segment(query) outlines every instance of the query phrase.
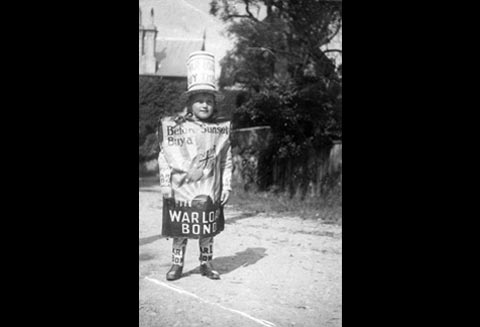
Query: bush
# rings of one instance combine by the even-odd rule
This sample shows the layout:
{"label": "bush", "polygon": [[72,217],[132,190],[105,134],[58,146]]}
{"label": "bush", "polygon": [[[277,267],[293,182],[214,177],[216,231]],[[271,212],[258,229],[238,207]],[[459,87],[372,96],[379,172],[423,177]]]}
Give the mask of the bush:
{"label": "bush", "polygon": [[186,80],[181,80],[163,79],[159,77],[145,76],[139,76],[139,162],[147,161],[155,158],[158,154],[158,143],[156,139],[156,130],[158,125],[158,121],[162,118],[180,112],[183,108],[183,104],[179,102],[179,97],[186,89]]}

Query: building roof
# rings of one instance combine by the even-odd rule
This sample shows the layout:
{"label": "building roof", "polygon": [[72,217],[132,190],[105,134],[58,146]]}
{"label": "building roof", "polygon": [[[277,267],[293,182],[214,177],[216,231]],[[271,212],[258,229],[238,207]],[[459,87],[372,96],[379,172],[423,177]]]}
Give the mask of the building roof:
{"label": "building roof", "polygon": [[192,52],[201,50],[203,39],[176,39],[170,38],[168,39],[157,39],[155,56],[159,64],[159,68],[157,74],[161,76],[180,77],[187,77],[187,69],[186,64],[188,57]]}

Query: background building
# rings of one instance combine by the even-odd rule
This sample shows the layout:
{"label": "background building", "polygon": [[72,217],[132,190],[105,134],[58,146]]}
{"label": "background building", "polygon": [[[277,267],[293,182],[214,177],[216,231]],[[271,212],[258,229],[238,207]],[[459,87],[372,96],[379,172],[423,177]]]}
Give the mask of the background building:
{"label": "background building", "polygon": [[161,76],[173,79],[179,79],[186,78],[186,62],[190,53],[201,49],[204,41],[206,51],[212,52],[215,56],[216,62],[216,73],[217,81],[220,74],[220,61],[225,55],[227,50],[232,47],[232,42],[223,35],[224,25],[219,20],[208,13],[210,0],[139,0],[139,75]]}

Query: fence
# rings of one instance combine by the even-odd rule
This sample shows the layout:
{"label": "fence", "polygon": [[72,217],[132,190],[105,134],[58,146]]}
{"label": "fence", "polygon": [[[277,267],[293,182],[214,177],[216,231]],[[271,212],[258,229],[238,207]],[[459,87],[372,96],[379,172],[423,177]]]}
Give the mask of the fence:
{"label": "fence", "polygon": [[268,126],[248,128],[235,130],[232,136],[232,150],[234,166],[233,180],[247,191],[252,189],[256,189],[260,186],[270,186],[280,191],[288,191],[292,194],[300,194],[301,198],[307,195],[316,196],[323,194],[337,185],[341,184],[342,174],[342,142],[336,142],[330,147],[326,147],[321,152],[311,150],[299,159],[278,160],[271,162],[259,163],[262,158],[262,151],[266,149],[271,138],[271,132]]}
{"label": "fence", "polygon": [[[267,148],[272,136],[269,126],[256,127],[239,129],[232,131],[232,141],[233,183],[242,187],[245,191],[257,190],[262,183],[280,191],[288,191],[292,194],[298,194],[302,197],[321,195],[342,182],[342,142],[336,142],[330,147],[326,147],[320,152],[312,150],[301,158],[296,160],[280,160],[263,164],[264,170],[259,172],[260,163],[262,152]],[[153,176],[158,174],[158,165],[156,159],[148,162],[139,164],[139,176]]]}

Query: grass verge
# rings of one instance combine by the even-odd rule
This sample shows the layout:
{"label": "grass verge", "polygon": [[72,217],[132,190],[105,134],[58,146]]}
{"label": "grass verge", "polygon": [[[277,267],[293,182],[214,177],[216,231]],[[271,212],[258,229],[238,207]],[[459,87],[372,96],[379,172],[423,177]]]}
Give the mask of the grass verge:
{"label": "grass verge", "polygon": [[342,225],[342,186],[338,186],[327,194],[321,197],[306,197],[303,201],[296,197],[291,198],[288,194],[276,194],[272,192],[246,192],[241,188],[235,186],[229,202],[234,208],[244,211],[251,211],[259,213],[272,213],[281,214],[285,216],[296,216],[305,219],[320,219],[325,223]]}

